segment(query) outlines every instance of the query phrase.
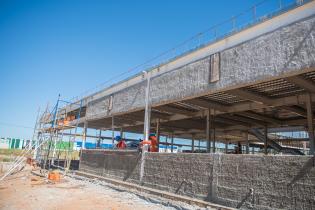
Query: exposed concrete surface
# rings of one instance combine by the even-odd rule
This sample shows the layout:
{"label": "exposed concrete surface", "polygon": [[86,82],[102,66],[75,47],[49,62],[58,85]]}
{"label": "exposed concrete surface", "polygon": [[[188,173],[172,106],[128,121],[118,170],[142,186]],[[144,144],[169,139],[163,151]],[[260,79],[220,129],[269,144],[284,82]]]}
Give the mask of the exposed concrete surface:
{"label": "exposed concrete surface", "polygon": [[[168,101],[181,99],[211,91],[214,91],[239,85],[242,85],[266,79],[311,67],[315,67],[315,16],[276,30],[221,52],[220,71],[220,80],[214,83],[210,83],[209,72],[209,56],[200,60],[186,65],[155,77],[151,79],[150,96],[152,105]],[[144,97],[146,82],[144,78],[142,82],[113,94],[113,109],[108,111],[109,95],[98,100],[89,102],[87,112],[87,117],[92,117],[96,115],[107,116],[113,114],[127,111],[144,107]]]}
{"label": "exposed concrete surface", "polygon": [[81,157],[80,166],[80,170],[83,171],[94,174],[104,176],[126,180],[133,180],[134,182],[138,182],[139,176],[139,162],[141,157],[139,153],[135,151],[127,151],[95,150],[84,150]]}
{"label": "exposed concrete surface", "polygon": [[[147,153],[145,158],[144,179],[144,186],[146,186],[179,194],[197,198],[232,207],[238,207],[244,209],[315,209],[315,169],[312,164],[312,158],[308,156],[276,156],[242,155],[204,154],[187,154]],[[127,172],[123,170],[111,168],[107,168],[106,173],[102,172],[103,176],[109,176],[113,177],[112,174],[116,174],[115,178],[124,179]],[[119,168],[125,168],[129,161],[125,161],[121,158],[118,162],[117,155],[123,154],[120,152],[109,159]],[[104,168],[96,168],[92,170],[86,170],[88,167],[93,168],[92,164],[85,160],[86,155],[82,155],[81,170],[91,172],[99,170],[104,170]],[[139,168],[136,167],[132,172],[132,177],[126,181],[137,183],[139,178]],[[96,162],[93,158],[93,152],[89,150],[89,161]],[[103,160],[110,157],[107,155],[103,155]]]}

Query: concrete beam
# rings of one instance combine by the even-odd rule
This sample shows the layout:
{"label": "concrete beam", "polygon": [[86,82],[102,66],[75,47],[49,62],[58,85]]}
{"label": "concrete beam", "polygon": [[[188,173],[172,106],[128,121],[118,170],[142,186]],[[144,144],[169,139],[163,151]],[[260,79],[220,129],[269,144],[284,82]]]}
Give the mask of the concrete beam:
{"label": "concrete beam", "polygon": [[234,89],[236,90],[231,90],[227,92],[231,94],[232,94],[241,98],[253,101],[257,103],[268,105],[272,105],[274,101],[271,99],[265,96],[259,95],[255,93],[250,92],[245,90],[239,89]]}
{"label": "concrete beam", "polygon": [[281,120],[271,117],[270,117],[263,115],[248,111],[249,112],[238,113],[238,115],[240,115],[256,119],[262,121],[277,125],[281,125],[283,122]]}
{"label": "concrete beam", "polygon": [[[217,117],[222,114],[229,113],[233,113],[244,112],[252,110],[266,108],[270,106],[262,104],[261,104],[254,102],[247,102],[245,103],[241,103],[230,106],[229,107],[227,111],[225,112],[216,111],[217,119],[217,121],[220,121],[220,118],[223,123],[236,124],[228,121],[230,120],[225,120],[222,118]],[[291,105],[304,104],[307,98],[307,94],[299,94],[301,95],[282,97],[284,98],[274,99],[273,98],[271,107],[278,107],[283,106],[287,109],[287,107]],[[161,119],[160,122],[162,123],[174,121],[187,119],[201,117],[205,117],[207,112],[207,110],[203,110],[193,113],[192,111],[190,115],[178,114],[171,115],[168,119]],[[143,125],[143,122],[136,122],[134,123],[129,123],[131,124],[126,123],[118,126],[115,126],[115,128],[121,128],[140,125]],[[311,94],[311,98],[312,102],[315,102],[315,94]],[[104,130],[109,130],[112,128],[101,128]],[[86,119],[81,117],[80,121],[84,121]],[[293,108],[288,108],[288,109],[292,109]],[[154,121],[151,122],[155,123]],[[245,124],[243,127],[246,126]],[[71,122],[72,123],[76,121]]]}
{"label": "concrete beam", "polygon": [[311,81],[307,80],[306,81],[303,77],[299,76],[293,76],[295,77],[290,77],[286,78],[287,81],[301,88],[302,88],[307,91],[313,93],[315,93],[315,83]]}
{"label": "concrete beam", "polygon": [[191,99],[184,102],[186,102],[190,104],[196,105],[204,109],[208,109],[210,108],[221,111],[222,112],[226,112],[228,110],[228,106],[223,105],[219,103],[213,102],[211,101],[198,98],[194,98],[196,99]]}
{"label": "concrete beam", "polygon": [[296,106],[284,106],[280,108],[291,112],[301,116],[305,118],[307,118],[307,114],[305,110],[303,108]]}

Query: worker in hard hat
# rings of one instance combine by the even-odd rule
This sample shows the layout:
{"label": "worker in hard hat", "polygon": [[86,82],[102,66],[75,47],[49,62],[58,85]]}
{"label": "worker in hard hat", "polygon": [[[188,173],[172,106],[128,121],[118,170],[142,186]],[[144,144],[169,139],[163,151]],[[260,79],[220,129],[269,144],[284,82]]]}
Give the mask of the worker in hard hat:
{"label": "worker in hard hat", "polygon": [[143,146],[147,145],[148,147],[148,151],[151,152],[158,152],[159,150],[158,145],[158,141],[155,135],[156,134],[150,134],[149,139],[150,140],[145,140],[141,142],[140,143],[140,147],[142,151]]}
{"label": "worker in hard hat", "polygon": [[149,138],[151,142],[150,148],[150,152],[159,152],[158,143],[157,136],[156,138],[155,134],[150,134]]}
{"label": "worker in hard hat", "polygon": [[116,144],[116,147],[119,149],[125,149],[127,145],[126,145],[125,141],[120,137],[122,136],[116,136],[115,140],[119,142]]}

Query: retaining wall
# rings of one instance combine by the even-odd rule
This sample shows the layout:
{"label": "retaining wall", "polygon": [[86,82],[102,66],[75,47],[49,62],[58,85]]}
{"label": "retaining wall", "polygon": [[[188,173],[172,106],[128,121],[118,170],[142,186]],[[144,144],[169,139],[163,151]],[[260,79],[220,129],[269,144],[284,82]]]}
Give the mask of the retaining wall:
{"label": "retaining wall", "polygon": [[[315,209],[315,169],[312,164],[312,158],[309,156],[270,156],[248,155],[204,154],[193,154],[179,153],[175,154],[165,153],[146,153],[144,170],[143,185],[150,187],[221,204],[232,207],[238,207],[244,209]],[[140,157],[137,152],[129,151],[115,151],[101,150],[97,151],[85,150],[82,155],[82,159],[80,165],[80,170],[95,174],[127,181],[134,183],[139,183]]]}
{"label": "retaining wall", "polygon": [[80,162],[80,170],[97,175],[135,182],[138,182],[139,178],[139,166],[138,164],[141,158],[140,154],[136,151],[123,151],[115,150],[117,151],[109,150],[83,150]]}

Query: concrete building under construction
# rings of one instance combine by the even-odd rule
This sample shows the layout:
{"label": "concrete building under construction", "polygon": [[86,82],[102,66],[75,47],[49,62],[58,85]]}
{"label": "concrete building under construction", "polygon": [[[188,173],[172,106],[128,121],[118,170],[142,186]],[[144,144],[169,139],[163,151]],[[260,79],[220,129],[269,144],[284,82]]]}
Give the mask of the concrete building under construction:
{"label": "concrete building under construction", "polygon": [[[72,135],[72,142],[79,136],[83,137],[79,173],[111,178],[122,181],[231,207],[249,209],[315,209],[314,128],[315,88],[315,1],[297,1],[292,5],[264,18],[257,18],[252,24],[242,28],[236,28],[224,36],[215,35],[214,39],[123,81],[62,106],[57,103],[53,112],[43,114],[40,118],[38,126],[38,145],[45,153],[41,156],[37,153],[37,158],[57,158],[50,143],[47,155],[47,141],[57,141],[65,135]],[[87,136],[87,129],[118,131],[129,133],[143,134],[146,140],[150,133],[155,133],[158,139],[169,135],[172,141],[166,142],[159,141],[160,145],[182,146],[174,143],[174,139],[182,138],[190,142],[190,153],[164,153],[142,152],[135,150],[85,149],[84,142]],[[195,142],[206,142],[204,150],[197,150]],[[218,152],[215,148],[219,145],[227,145],[225,152]],[[235,154],[229,154],[228,145],[236,145]],[[288,133],[306,133],[305,136],[283,134]],[[83,129],[83,133],[78,133],[78,128]]]}

